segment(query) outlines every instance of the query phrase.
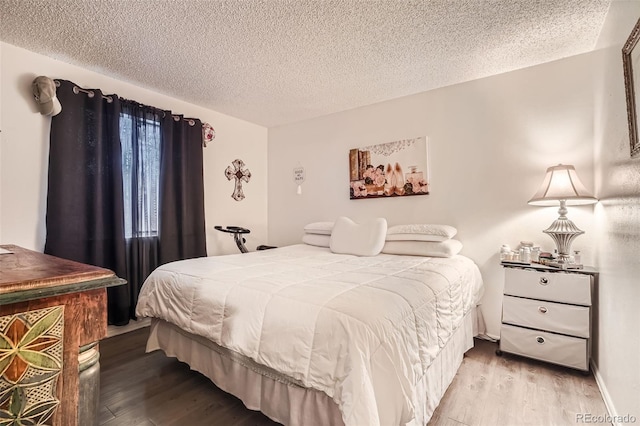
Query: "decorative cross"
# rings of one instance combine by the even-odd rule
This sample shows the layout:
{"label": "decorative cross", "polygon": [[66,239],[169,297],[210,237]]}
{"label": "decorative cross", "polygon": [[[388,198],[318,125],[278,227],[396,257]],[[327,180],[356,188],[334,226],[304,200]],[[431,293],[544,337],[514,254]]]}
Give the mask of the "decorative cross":
{"label": "decorative cross", "polygon": [[245,198],[242,188],[242,181],[249,182],[251,177],[251,173],[248,169],[244,168],[246,164],[240,159],[236,159],[232,162],[233,168],[230,166],[228,166],[225,171],[225,175],[229,181],[230,180],[235,177],[235,186],[233,194],[231,196],[234,200],[239,201]]}

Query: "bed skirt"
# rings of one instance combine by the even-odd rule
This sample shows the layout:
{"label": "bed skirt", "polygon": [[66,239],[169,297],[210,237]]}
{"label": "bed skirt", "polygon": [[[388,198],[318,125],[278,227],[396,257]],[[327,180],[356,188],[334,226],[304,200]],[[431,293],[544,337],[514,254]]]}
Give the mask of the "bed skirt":
{"label": "bed skirt", "polygon": [[[324,392],[303,387],[292,381],[264,371],[260,372],[248,362],[239,362],[221,351],[212,343],[201,337],[190,334],[167,322],[157,319],[152,319],[146,352],[162,349],[166,354],[188,364],[190,368],[201,373],[210,379],[221,389],[238,397],[247,408],[260,411],[273,420],[285,425],[298,426],[329,425],[344,426],[338,405]],[[415,419],[408,424],[412,426],[426,425],[454,377],[461,364],[465,352],[473,347],[473,338],[477,333],[477,319],[476,310],[472,309],[465,317],[461,326],[457,329],[430,366],[422,379],[417,386],[417,396],[414,402],[415,410]]]}

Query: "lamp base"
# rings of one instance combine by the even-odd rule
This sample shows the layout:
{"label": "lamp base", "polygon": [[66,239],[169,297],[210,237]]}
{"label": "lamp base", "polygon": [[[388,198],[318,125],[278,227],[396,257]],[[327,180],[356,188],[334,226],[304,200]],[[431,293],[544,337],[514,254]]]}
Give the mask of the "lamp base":
{"label": "lamp base", "polygon": [[[549,228],[543,231],[553,239],[556,244],[558,254],[558,258],[549,266],[561,267],[559,268],[568,269],[573,265],[570,261],[571,244],[576,237],[584,233],[584,231],[580,230],[573,222],[566,217],[567,210],[565,201],[561,199],[559,212],[559,218],[554,221]],[[570,268],[573,269],[580,269],[578,268]]]}

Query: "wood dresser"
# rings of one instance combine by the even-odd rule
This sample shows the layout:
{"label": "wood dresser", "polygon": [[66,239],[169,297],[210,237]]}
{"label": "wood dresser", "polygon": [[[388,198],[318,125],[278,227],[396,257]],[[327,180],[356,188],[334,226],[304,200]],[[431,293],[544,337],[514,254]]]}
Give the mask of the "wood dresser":
{"label": "wood dresser", "polygon": [[98,342],[107,335],[107,287],[122,285],[125,281],[117,277],[112,271],[59,258],[11,245],[2,245],[0,247],[11,253],[0,254],[0,419],[9,419],[9,424],[50,424],[56,426],[86,426],[97,425],[99,398],[99,359]]}

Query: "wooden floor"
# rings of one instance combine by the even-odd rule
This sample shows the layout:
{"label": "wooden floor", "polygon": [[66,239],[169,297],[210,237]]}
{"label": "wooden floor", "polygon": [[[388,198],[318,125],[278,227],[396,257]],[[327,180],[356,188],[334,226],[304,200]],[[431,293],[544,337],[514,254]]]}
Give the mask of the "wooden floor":
{"label": "wooden floor", "polygon": [[[580,415],[603,416],[607,414],[602,398],[592,375],[586,376],[579,372],[510,355],[495,356],[496,343],[476,339],[476,347],[468,352],[459,371],[429,423],[429,426],[536,425],[571,425],[582,424]],[[117,426],[209,426],[213,425],[236,426],[278,425],[260,413],[246,409],[240,400],[220,390],[205,377],[160,351],[146,354],[144,350],[148,329],[144,328],[104,340],[100,345],[101,357],[101,392],[100,425]]]}

